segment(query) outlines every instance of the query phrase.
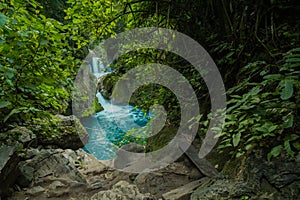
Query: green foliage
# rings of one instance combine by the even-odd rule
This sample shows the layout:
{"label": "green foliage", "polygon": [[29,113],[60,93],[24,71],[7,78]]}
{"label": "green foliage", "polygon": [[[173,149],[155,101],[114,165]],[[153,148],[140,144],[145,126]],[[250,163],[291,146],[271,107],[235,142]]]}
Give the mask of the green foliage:
{"label": "green foliage", "polygon": [[79,61],[73,57],[71,48],[68,43],[68,38],[67,29],[70,26],[65,26],[56,20],[46,17],[39,12],[41,8],[37,2],[16,0],[12,1],[1,0],[0,5],[1,14],[0,17],[0,79],[1,83],[0,88],[0,121],[1,125],[8,121],[26,121],[38,116],[43,116],[48,115],[47,112],[52,113],[63,112],[66,108],[70,99],[70,92],[72,88],[72,78],[74,75]]}
{"label": "green foliage", "polygon": [[28,126],[29,129],[31,130],[40,137],[41,136],[50,139],[52,139],[59,135],[60,133],[65,132],[61,129],[64,127],[59,126],[59,124],[61,121],[62,120],[54,116],[48,116],[50,117],[42,118],[33,118],[33,123]]}
{"label": "green foliage", "polygon": [[142,137],[142,135],[141,130],[140,130],[133,128],[127,132],[123,137],[122,135],[122,140],[118,141],[118,146],[121,147],[124,145],[131,143],[136,143],[142,145],[144,145],[145,146],[147,142],[146,138]]}
{"label": "green foliage", "polygon": [[[250,75],[242,82],[228,91],[229,98],[226,119],[222,132],[219,136],[223,139],[218,148],[222,150],[229,147],[233,150],[230,152],[238,157],[256,148],[272,148],[268,156],[268,160],[279,155],[283,149],[291,156],[293,157],[298,148],[300,135],[293,131],[295,127],[299,127],[299,115],[296,109],[299,109],[300,89],[300,84],[299,80],[300,74],[299,68],[294,67],[299,65],[299,48],[294,48],[283,55],[283,58],[275,64],[271,65],[264,62],[257,62],[249,64],[242,69],[242,71],[251,70],[247,72],[257,74],[256,77]],[[251,80],[257,80],[258,77],[260,81],[254,82]]]}
{"label": "green foliage", "polygon": [[[16,121],[34,121],[47,130],[47,123],[39,122],[40,118],[51,119],[51,114],[65,111],[71,96],[72,82],[80,62],[77,58],[83,58],[87,48],[122,31],[139,27],[162,27],[175,29],[188,35],[196,40],[210,52],[222,73],[229,97],[227,114],[219,146],[220,151],[227,147],[237,157],[257,149],[269,148],[268,160],[277,156],[284,151],[293,156],[300,148],[298,126],[299,128],[299,82],[300,48],[295,48],[299,41],[299,6],[294,6],[297,0],[281,1],[211,1],[170,1],[100,0],[96,1],[54,0],[40,1],[0,0],[0,120],[1,125]],[[113,83],[127,71],[138,65],[158,62],[172,67],[180,72],[189,80],[200,100],[203,117],[209,112],[210,106],[208,91],[201,77],[190,64],[184,61],[179,57],[168,52],[152,50],[141,50],[124,55],[112,64],[115,72],[111,78]],[[180,117],[180,109],[176,97],[168,89],[151,83],[136,91],[132,98],[131,103],[146,110],[154,104],[164,105],[168,114],[167,125],[179,125]],[[76,109],[84,111],[81,116],[86,116],[99,109],[94,97],[89,80],[82,80],[83,85],[76,85],[84,94],[75,93],[74,99],[84,103],[75,105]],[[150,140],[156,149],[166,144],[174,136],[173,132],[162,131]],[[204,132],[207,127],[210,117],[208,114],[208,120],[202,119],[200,131]],[[134,140],[128,132],[128,141],[139,142]]]}

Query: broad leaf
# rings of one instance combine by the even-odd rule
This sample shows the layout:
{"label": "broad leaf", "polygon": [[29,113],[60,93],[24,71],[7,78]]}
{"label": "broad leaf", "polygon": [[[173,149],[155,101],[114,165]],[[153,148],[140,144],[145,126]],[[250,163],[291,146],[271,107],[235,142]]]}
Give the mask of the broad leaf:
{"label": "broad leaf", "polygon": [[295,153],[296,152],[292,151],[290,144],[290,142],[289,141],[285,141],[284,143],[284,147],[288,154],[292,157],[293,157]]}
{"label": "broad leaf", "polygon": [[283,79],[285,80],[280,81],[279,86],[281,89],[280,96],[282,100],[286,100],[292,97],[294,91],[293,90],[293,84],[292,80],[287,79]]}
{"label": "broad leaf", "polygon": [[238,134],[234,134],[233,137],[233,145],[234,147],[238,146],[239,142],[240,142],[241,134],[242,133],[236,133]]}
{"label": "broad leaf", "polygon": [[0,27],[4,25],[4,23],[5,25],[8,19],[4,14],[0,13]]}
{"label": "broad leaf", "polygon": [[286,116],[284,116],[282,117],[283,123],[283,127],[285,128],[289,128],[293,126],[294,119],[294,115],[290,114]]}
{"label": "broad leaf", "polygon": [[0,108],[3,108],[8,106],[11,105],[11,102],[5,101],[1,102],[0,103]]}
{"label": "broad leaf", "polygon": [[269,162],[272,157],[276,157],[281,153],[282,149],[282,145],[278,145],[278,146],[273,147],[271,151],[268,153],[267,158]]}
{"label": "broad leaf", "polygon": [[3,122],[6,122],[12,115],[20,112],[20,110],[18,109],[13,109],[8,115],[4,117]]}

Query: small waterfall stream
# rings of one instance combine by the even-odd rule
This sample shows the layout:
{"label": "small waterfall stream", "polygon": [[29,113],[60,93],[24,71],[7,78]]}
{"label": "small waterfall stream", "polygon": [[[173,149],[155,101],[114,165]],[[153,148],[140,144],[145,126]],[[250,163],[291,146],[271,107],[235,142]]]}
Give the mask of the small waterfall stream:
{"label": "small waterfall stream", "polygon": [[[104,98],[100,92],[97,92],[96,96],[98,99],[99,105],[100,103],[104,110],[97,113],[81,120],[82,124],[86,129],[90,136],[89,141],[83,149],[89,153],[93,154],[97,158],[100,160],[109,160],[113,159],[116,155],[117,145],[124,144],[128,142],[129,138],[124,136],[129,130],[133,129],[136,131],[145,126],[148,122],[152,115],[148,113],[144,114],[140,109],[136,109],[132,106],[128,105],[113,105],[109,100]],[[95,74],[98,79],[109,72],[104,72],[104,66],[100,65],[100,70],[95,70],[95,66],[91,66],[93,70],[100,73]]]}

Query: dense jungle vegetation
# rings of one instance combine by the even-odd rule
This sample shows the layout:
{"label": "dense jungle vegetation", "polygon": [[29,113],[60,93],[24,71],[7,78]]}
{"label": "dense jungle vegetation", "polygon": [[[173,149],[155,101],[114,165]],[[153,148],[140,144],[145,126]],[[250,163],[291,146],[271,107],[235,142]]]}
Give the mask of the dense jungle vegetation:
{"label": "dense jungle vegetation", "polygon": [[[72,96],[73,82],[80,64],[87,54],[97,43],[118,33],[138,27],[160,27],[177,30],[198,41],[211,55],[220,71],[227,91],[227,115],[218,147],[221,153],[225,150],[238,157],[248,152],[266,150],[268,159],[275,157],[284,152],[293,157],[300,149],[299,109],[300,105],[300,34],[300,5],[298,0],[256,0],[252,1],[222,0],[194,0],[190,1],[176,0],[80,0],[0,0],[0,117],[0,125],[3,130],[9,129],[19,124],[26,124],[53,135],[56,128],[52,116],[58,113],[68,114]],[[138,65],[153,62],[161,63],[172,67],[177,70],[189,80],[198,96],[203,116],[200,121],[199,137],[203,137],[210,118],[210,102],[207,89],[201,77],[190,64],[173,54],[164,51],[142,50],[123,56],[113,63],[114,72],[109,78],[114,81],[128,70]],[[135,105],[146,109],[155,103],[163,104],[168,113],[167,126],[177,126],[180,119],[180,113],[176,98],[169,90],[157,85],[146,85],[135,93]]]}

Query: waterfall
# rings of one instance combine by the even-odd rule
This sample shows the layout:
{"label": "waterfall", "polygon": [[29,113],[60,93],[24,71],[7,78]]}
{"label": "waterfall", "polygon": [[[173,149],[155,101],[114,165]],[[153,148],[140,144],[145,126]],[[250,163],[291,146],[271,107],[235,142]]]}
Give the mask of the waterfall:
{"label": "waterfall", "polygon": [[[82,123],[86,129],[90,136],[89,141],[83,149],[88,152],[92,154],[96,157],[101,160],[109,160],[115,157],[116,149],[115,145],[125,144],[129,137],[123,137],[127,132],[133,129],[137,131],[148,123],[151,113],[144,114],[140,109],[136,109],[132,106],[128,105],[115,105],[110,102],[110,100],[104,98],[100,92],[97,92],[96,95],[98,102],[102,106],[104,110],[97,113],[89,117],[82,119]],[[93,74],[99,79],[110,72],[106,72],[103,64],[99,63],[100,59],[94,56],[90,65],[90,69]]]}

